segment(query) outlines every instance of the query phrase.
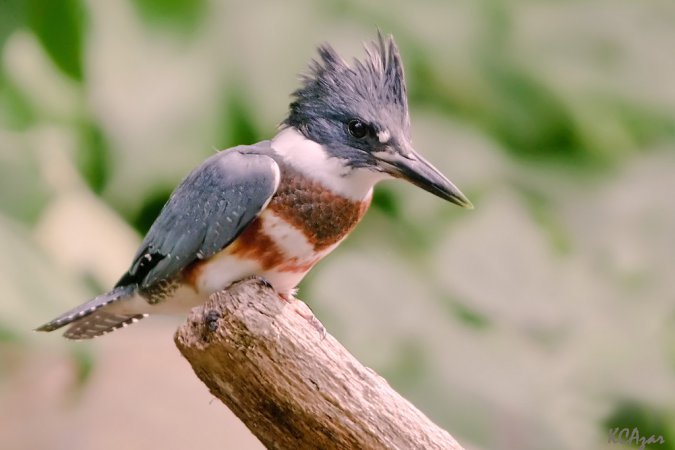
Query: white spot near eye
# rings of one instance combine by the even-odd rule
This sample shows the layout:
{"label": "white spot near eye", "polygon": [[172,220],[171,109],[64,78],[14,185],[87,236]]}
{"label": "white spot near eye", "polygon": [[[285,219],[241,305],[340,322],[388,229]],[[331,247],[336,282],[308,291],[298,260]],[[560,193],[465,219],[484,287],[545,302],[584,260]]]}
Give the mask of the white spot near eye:
{"label": "white spot near eye", "polygon": [[382,130],[377,133],[377,135],[379,142],[383,144],[388,142],[390,140],[391,136],[390,132],[387,130]]}

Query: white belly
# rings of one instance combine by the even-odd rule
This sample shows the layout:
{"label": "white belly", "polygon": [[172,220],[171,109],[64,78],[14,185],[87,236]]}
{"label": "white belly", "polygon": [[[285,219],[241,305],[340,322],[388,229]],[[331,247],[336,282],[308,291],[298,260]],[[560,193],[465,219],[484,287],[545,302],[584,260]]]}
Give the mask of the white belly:
{"label": "white belly", "polygon": [[[254,268],[254,264],[249,261],[242,265],[242,260],[228,255],[220,258],[217,264],[207,266],[205,273],[200,279],[200,284],[198,292],[193,287],[185,285],[178,287],[169,298],[154,304],[148,303],[146,299],[138,294],[110,305],[107,310],[112,313],[129,314],[141,314],[186,315],[192,308],[204,304],[210,295],[226,288],[233,283],[254,275],[260,276],[270,282],[276,291],[282,294],[291,295],[306,273],[284,272],[271,270],[267,271]],[[221,271],[218,269],[234,269]]]}
{"label": "white belly", "polygon": [[224,253],[215,260],[204,268],[199,278],[197,288],[200,295],[205,298],[214,293],[226,288],[235,282],[254,275],[262,277],[272,284],[276,291],[283,294],[290,294],[304,277],[308,271],[300,272],[302,273],[276,270],[272,269],[267,270],[263,270],[257,262],[252,260],[244,260],[229,254]]}
{"label": "white belly", "polygon": [[[270,268],[264,268],[254,259],[243,259],[229,253],[227,249],[213,258],[200,274],[198,285],[198,291],[206,296],[223,289],[235,282],[253,275],[261,276],[271,283],[277,292],[284,294],[291,294],[313,265],[335,248],[337,244],[319,252],[315,251],[313,246],[301,232],[268,210],[262,213],[260,217],[263,233],[271,238],[277,248],[283,255],[283,261],[280,265]],[[287,270],[293,266],[296,270]],[[306,271],[297,269],[306,267]]]}

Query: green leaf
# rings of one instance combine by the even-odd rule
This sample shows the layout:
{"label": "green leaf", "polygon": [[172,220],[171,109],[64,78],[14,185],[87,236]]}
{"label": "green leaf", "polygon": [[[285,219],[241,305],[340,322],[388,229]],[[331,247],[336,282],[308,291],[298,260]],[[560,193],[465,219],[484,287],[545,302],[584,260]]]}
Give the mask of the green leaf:
{"label": "green leaf", "polygon": [[130,221],[132,225],[140,234],[145,235],[158,216],[164,206],[170,197],[172,190],[170,187],[162,188],[158,187],[152,194],[146,197],[139,212]]}
{"label": "green leaf", "polygon": [[219,129],[223,130],[222,134],[218,137],[217,144],[219,148],[228,148],[232,146],[254,143],[260,141],[262,137],[255,120],[255,116],[249,103],[239,86],[234,86],[229,89],[225,96],[222,109]]}
{"label": "green leaf", "polygon": [[47,53],[59,69],[75,80],[81,81],[83,77],[83,65],[82,61],[83,47],[83,36],[86,23],[85,10],[80,0],[27,0],[25,4],[26,20],[29,27],[35,34]]}
{"label": "green leaf", "polygon": [[672,423],[673,415],[656,407],[649,405],[642,404],[632,400],[628,400],[620,403],[612,414],[604,420],[602,425],[605,432],[610,429],[618,428],[620,430],[626,428],[632,431],[635,427],[638,430],[639,434],[647,439],[651,436],[662,436],[664,439],[664,444],[649,446],[645,448],[656,448],[664,450],[671,450],[675,449],[675,439],[668,424]]}
{"label": "green leaf", "polygon": [[0,0],[0,49],[3,47],[4,43],[14,30],[20,27],[24,23],[23,11],[20,0]]}
{"label": "green leaf", "polygon": [[91,122],[86,122],[81,129],[81,143],[79,147],[77,162],[79,170],[93,191],[97,193],[102,192],[109,178],[111,165],[110,156],[110,152],[106,136],[98,125]]}
{"label": "green leaf", "polygon": [[204,15],[206,8],[206,2],[203,0],[134,0],[133,3],[143,20],[152,25],[162,25],[189,31],[195,28],[201,21]]}
{"label": "green leaf", "polygon": [[395,192],[386,186],[379,186],[374,191],[372,202],[372,207],[383,212],[387,216],[393,219],[397,219],[401,217],[401,212],[400,201]]}
{"label": "green leaf", "polygon": [[13,81],[9,79],[5,73],[0,69],[0,125],[16,130],[24,130],[34,123],[36,116],[35,111],[29,100]]}

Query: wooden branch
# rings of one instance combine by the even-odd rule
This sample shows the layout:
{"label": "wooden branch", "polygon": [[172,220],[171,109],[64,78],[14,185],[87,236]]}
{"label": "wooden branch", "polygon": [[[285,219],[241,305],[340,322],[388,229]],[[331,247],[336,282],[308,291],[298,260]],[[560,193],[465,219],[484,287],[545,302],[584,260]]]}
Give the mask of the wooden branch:
{"label": "wooden branch", "polygon": [[452,436],[432,422],[411,404],[392,389],[382,377],[360,363],[330,335],[325,337],[290,305],[260,280],[248,280],[234,285],[227,290],[213,295],[204,306],[195,309],[174,336],[177,347],[212,393],[234,412],[267,448],[280,449],[316,448],[333,449],[463,449]]}

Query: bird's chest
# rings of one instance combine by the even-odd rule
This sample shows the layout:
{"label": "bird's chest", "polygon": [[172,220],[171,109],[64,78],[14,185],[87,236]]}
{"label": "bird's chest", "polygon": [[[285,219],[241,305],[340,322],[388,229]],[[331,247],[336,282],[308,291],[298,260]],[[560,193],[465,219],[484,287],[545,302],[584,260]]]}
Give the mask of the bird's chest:
{"label": "bird's chest", "polygon": [[364,215],[369,205],[371,197],[370,192],[360,201],[345,198],[332,192],[321,184],[287,168],[283,175],[278,189],[266,210],[303,234],[311,246],[317,251],[321,251],[338,243],[352,230]]}
{"label": "bird's chest", "polygon": [[200,292],[214,292],[241,278],[254,274],[262,276],[272,283],[279,292],[290,293],[312,267],[335,248],[353,229],[366,212],[371,200],[371,191],[366,192],[362,201],[349,199],[331,192],[320,183],[290,170],[284,170],[277,191],[265,209],[243,231],[229,246],[206,262],[198,266],[192,275],[194,284]]}
{"label": "bird's chest", "polygon": [[285,170],[276,193],[265,210],[244,231],[234,243],[230,251],[236,255],[258,260],[264,270],[274,269],[284,271],[305,272],[336,246],[356,225],[364,215],[370,203],[370,193],[361,201],[356,201],[334,194],[319,183],[290,170]]}

